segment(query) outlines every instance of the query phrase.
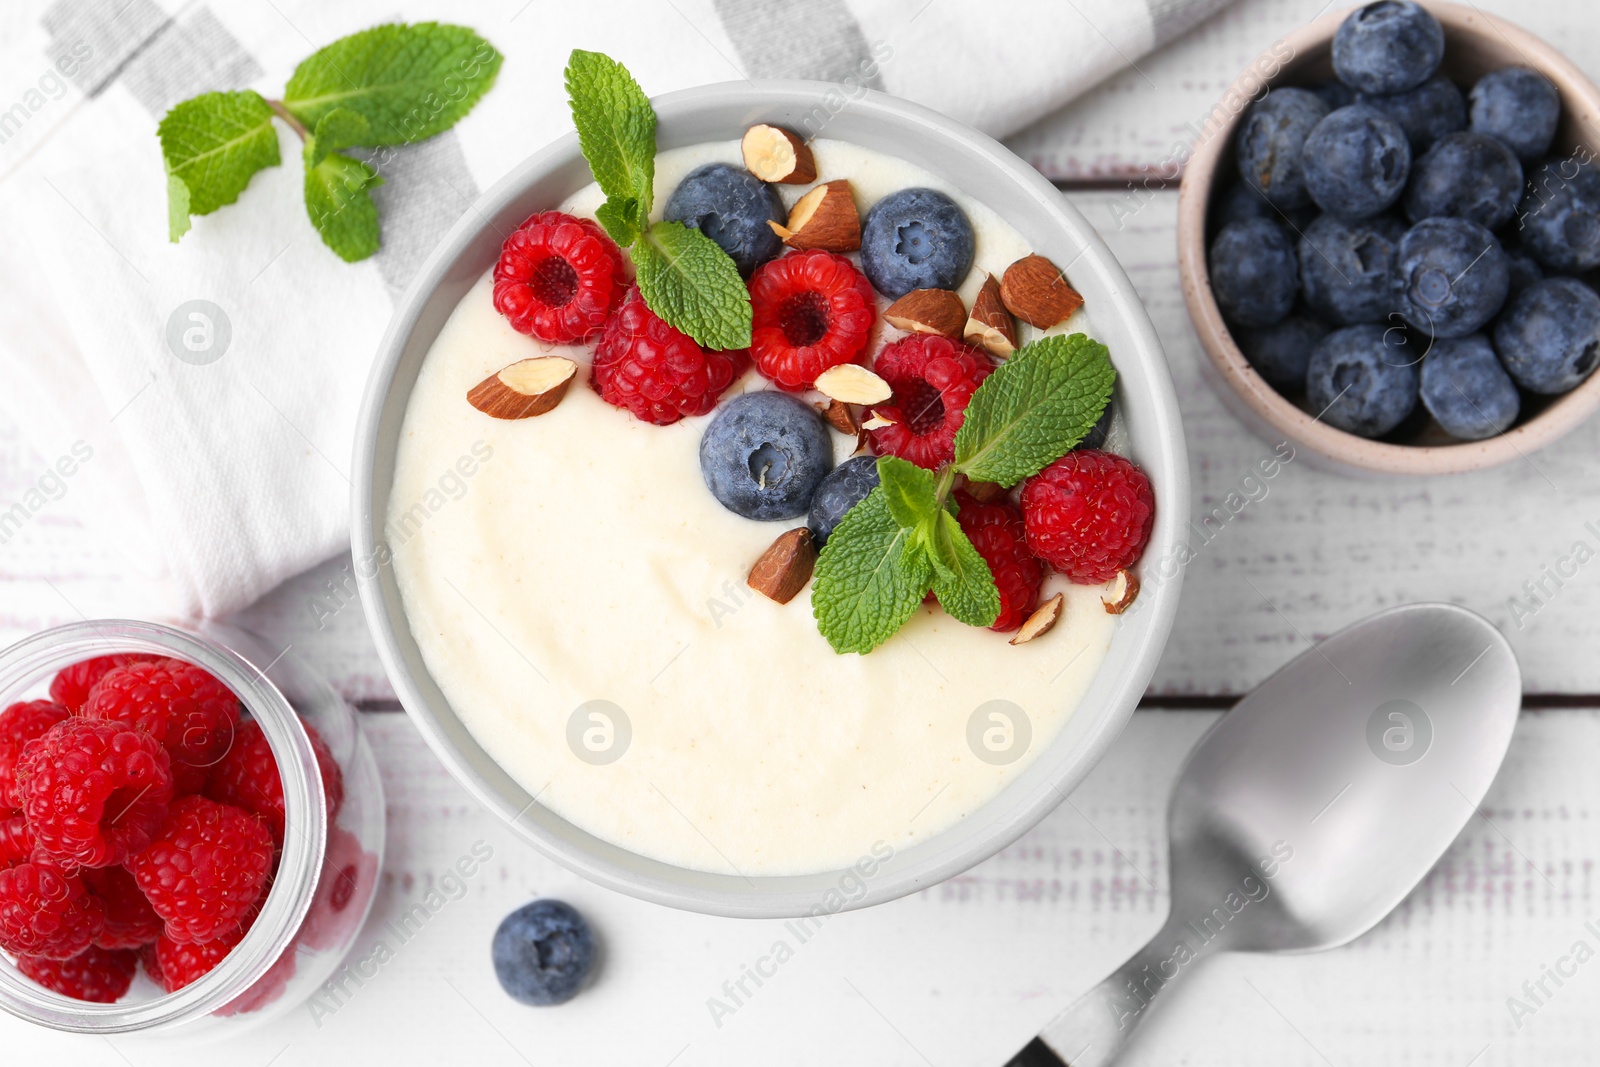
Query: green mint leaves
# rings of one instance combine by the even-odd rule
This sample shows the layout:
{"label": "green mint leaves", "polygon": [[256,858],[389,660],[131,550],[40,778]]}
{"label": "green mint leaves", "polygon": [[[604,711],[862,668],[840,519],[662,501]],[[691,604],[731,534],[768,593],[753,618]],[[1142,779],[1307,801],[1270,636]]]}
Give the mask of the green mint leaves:
{"label": "green mint leaves", "polygon": [[1090,431],[1109,401],[1116,375],[1105,346],[1081,334],[1044,337],[1022,348],[994,371],[972,396],[955,441],[955,461],[936,474],[890,455],[877,459],[880,486],[849,511],[830,536],[817,561],[812,590],[813,611],[821,633],[837,652],[868,653],[895,635],[930,589],[950,616],[975,627],[993,624],[1001,604],[991,571],[960,527],[948,498],[956,474],[1009,487],[1034,474],[1069,451]]}
{"label": "green mint leaves", "polygon": [[270,101],[252,91],[208,93],[177,104],[162,120],[158,132],[168,177],[170,239],[176,243],[191,227],[191,218],[235,202],[258,170],[281,163],[274,115],[286,122],[303,140],[305,209],[325,244],[347,262],[370,257],[380,245],[379,215],[368,191],[383,181],[373,166],[339,152],[349,147],[391,147],[425,139],[452,127],[492,87],[502,59],[495,48],[469,28],[431,23],[381,25],[336,41],[298,65],[280,101]]}
{"label": "green mint leaves", "polygon": [[708,349],[738,349],[750,345],[751,309],[747,290],[730,256],[700,231],[675,222],[649,222],[653,201],[656,116],[645,93],[623,65],[600,53],[574,49],[565,72],[565,82],[581,149],[606,200],[596,212],[596,219],[620,246],[630,249],[642,297],[655,314]]}

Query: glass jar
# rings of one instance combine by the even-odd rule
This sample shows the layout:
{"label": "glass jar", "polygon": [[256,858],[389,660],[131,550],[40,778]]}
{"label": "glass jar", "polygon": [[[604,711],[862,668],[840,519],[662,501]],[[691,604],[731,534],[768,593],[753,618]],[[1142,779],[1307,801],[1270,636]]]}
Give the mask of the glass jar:
{"label": "glass jar", "polygon": [[[278,765],[284,792],[285,830],[278,866],[257,918],[239,944],[211,971],[170,995],[140,970],[130,991],[116,1004],[87,1003],[47,990],[24,976],[0,953],[0,1010],[60,1031],[105,1034],[181,1029],[186,1036],[212,1030],[229,1036],[293,1010],[333,974],[369,911],[381,864],[385,826],[381,781],[355,712],[330,685],[285,648],[227,624],[206,621],[188,629],[126,619],[74,623],[43,632],[0,651],[0,706],[43,697],[55,672],[83,659],[120,652],[179,658],[204,668],[239,696],[245,717],[257,721]],[[302,720],[319,732],[342,771],[345,797],[334,825],[329,826],[315,752]]]}

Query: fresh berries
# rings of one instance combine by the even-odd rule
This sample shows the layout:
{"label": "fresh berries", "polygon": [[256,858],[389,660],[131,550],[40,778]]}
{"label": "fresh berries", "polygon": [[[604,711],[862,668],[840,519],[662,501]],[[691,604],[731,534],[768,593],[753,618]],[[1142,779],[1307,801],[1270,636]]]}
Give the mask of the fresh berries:
{"label": "fresh berries", "polygon": [[819,374],[833,366],[856,361],[867,345],[877,316],[876,299],[869,281],[844,257],[820,250],[793,253],[757,268],[749,283],[753,317],[751,354],[758,371],[785,390],[798,391],[811,388]]}
{"label": "fresh berries", "polygon": [[1523,193],[1524,180],[1521,166],[1511,149],[1495,138],[1465,130],[1442,137],[1417,161],[1404,203],[1407,214],[1413,221],[1442,216],[1466,218],[1493,231],[1511,220]]}
{"label": "fresh berries", "polygon": [[345,943],[347,937],[362,920],[376,886],[378,859],[375,853],[365,850],[356,836],[340,826],[330,826],[324,861],[315,894],[299,936],[301,944],[314,951],[336,948]]}
{"label": "fresh berries", "polygon": [[[232,747],[213,769],[205,791],[207,798],[244,810],[261,818],[270,832],[275,843],[281,845],[285,828],[284,792],[279,771],[268,741],[259,724],[252,720],[241,725]],[[309,723],[303,723],[316,756],[324,791],[329,825],[335,821],[343,803],[343,780],[340,768],[322,737]]]}
{"label": "fresh berries", "polygon": [[1438,340],[1422,362],[1420,374],[1420,397],[1427,410],[1448,434],[1466,440],[1480,440],[1504,432],[1515,421],[1520,405],[1517,388],[1497,357],[1488,339],[1483,334],[1473,334],[1463,338]]}
{"label": "fresh berries", "polygon": [[861,268],[875,289],[894,300],[913,290],[925,288],[955,289],[964,281],[973,263],[975,244],[973,227],[962,209],[947,194],[928,188],[907,188],[886,195],[870,209],[862,226]]}
{"label": "fresh berries", "polygon": [[595,337],[622,300],[629,283],[621,250],[597,223],[553,210],[534,214],[506,239],[494,270],[494,305],[516,330],[552,344],[574,344]]}
{"label": "fresh berries", "polygon": [[508,915],[497,928],[492,943],[492,960],[499,983],[510,996],[523,1004],[542,1006],[561,1004],[577,996],[594,965],[596,954],[595,936],[583,916],[568,904],[557,900],[541,899],[520,907]]}
{"label": "fresh berries", "polygon": [[1399,332],[1380,324],[1366,324],[1342,328],[1327,335],[1312,353],[1307,373],[1307,400],[1312,410],[1331,426],[1365,437],[1378,438],[1398,426],[1416,406],[1419,384],[1416,358]]}
{"label": "fresh berries", "polygon": [[1274,388],[1287,393],[1298,393],[1304,389],[1309,358],[1315,347],[1330,329],[1322,320],[1310,315],[1296,313],[1269,327],[1238,330],[1235,339],[1242,353],[1257,372]]}
{"label": "fresh berries", "polygon": [[1437,74],[1415,88],[1396,94],[1359,94],[1359,102],[1375,107],[1393,119],[1408,136],[1414,155],[1424,152],[1441,137],[1465,129],[1467,125],[1466,102],[1459,88],[1447,75]]}
{"label": "fresh berries", "polygon": [[114,1003],[128,991],[138,966],[139,954],[132,950],[112,950],[92,945],[82,953],[66,960],[37,956],[20,956],[17,961],[18,971],[41,986],[77,1000],[96,1003]]}
{"label": "fresh berries", "polygon": [[151,976],[168,992],[174,992],[191,984],[212,970],[241,942],[251,923],[246,921],[205,942],[178,942],[163,934],[155,941]]}
{"label": "fresh berries", "polygon": [[103,867],[124,863],[146,847],[161,824],[174,791],[167,753],[153,736],[120,723],[74,717],[63,721],[27,745],[17,771],[24,812],[39,851],[55,862],[74,866]]}
{"label": "fresh berries", "polygon": [[241,708],[237,696],[206,670],[175,658],[132,663],[109,670],[91,690],[82,712],[86,719],[118,722],[145,732],[163,745],[170,757],[177,794],[198,793],[208,771],[232,746]]}
{"label": "fresh berries", "polygon": [[253,908],[267,884],[273,857],[273,840],[261,820],[247,811],[193,795],[175,801],[153,842],[127,864],[138,884],[165,925],[166,936],[179,943],[210,941],[237,927]]}
{"label": "fresh berries", "polygon": [[1339,79],[1347,85],[1366,93],[1399,93],[1420,85],[1436,71],[1444,54],[1444,32],[1436,18],[1412,0],[1380,0],[1360,8],[1341,23],[1332,43],[1332,62]]}
{"label": "fresh berries", "polygon": [[1596,175],[1593,161],[1574,157],[1547,161],[1529,170],[1527,190],[1518,209],[1523,247],[1543,266],[1554,271],[1581,272],[1600,267],[1600,175]]}
{"label": "fresh berries", "polygon": [[1470,95],[1470,123],[1473,131],[1496,138],[1506,144],[1523,160],[1535,160],[1549,150],[1558,126],[1561,106],[1559,94],[1551,82],[1541,74],[1528,68],[1510,67],[1488,72],[1473,86]]}
{"label": "fresh berries", "polygon": [[1495,326],[1494,343],[1508,372],[1524,389],[1541,394],[1561,393],[1576,386],[1593,373],[1600,360],[1600,296],[1577,279],[1557,277],[1538,282],[1517,295]]}
{"label": "fresh berries", "polygon": [[28,827],[26,817],[20,814],[0,819],[0,871],[26,861],[32,856],[35,846],[32,833]]}
{"label": "fresh berries", "polygon": [[0,809],[21,808],[21,797],[16,788],[16,770],[25,746],[68,717],[69,709],[52,701],[36,700],[12,704],[0,713]]}
{"label": "fresh berries", "polygon": [[813,408],[796,398],[777,391],[759,391],[734,397],[720,408],[703,435],[699,447],[700,468],[707,487],[723,506],[743,517],[765,521],[791,518],[805,514],[818,485],[832,467],[833,454],[830,432]]}
{"label": "fresh berries", "polygon": [[[1396,310],[1399,300],[1398,247],[1406,229],[1402,221],[1391,214],[1350,222],[1331,215],[1322,215],[1306,229],[1298,246],[1299,274],[1306,303],[1321,316],[1338,325],[1383,321]],[[1300,380],[1302,385],[1304,361],[1309,355],[1309,346],[1300,356]]]}
{"label": "fresh berries", "polygon": [[[1274,88],[1252,107],[1241,123],[1235,144],[1239,171],[1243,185],[1257,192],[1272,206],[1281,210],[1301,208],[1311,203],[1305,180],[1302,159],[1304,142],[1312,130],[1329,112],[1329,104],[1312,91],[1295,88]],[[1274,213],[1258,216],[1273,219]]]}
{"label": "fresh berries", "polygon": [[51,699],[75,715],[81,713],[90,691],[97,682],[111,669],[148,658],[142,655],[130,654],[115,654],[95,657],[75,663],[59,671],[50,684],[49,691]]}
{"label": "fresh berries", "polygon": [[894,455],[933,471],[954,458],[954,437],[962,424],[970,398],[994,367],[986,352],[967,344],[933,334],[915,334],[886,345],[875,358],[874,369],[894,390],[889,403],[877,405],[874,413],[891,423],[869,431],[873,450],[880,455]]}
{"label": "fresh berries", "polygon": [[957,519],[962,530],[988,565],[999,593],[1000,610],[990,629],[999,632],[1008,632],[1018,628],[1034,610],[1046,569],[1028,547],[1022,511],[1017,505],[1003,499],[985,503],[959,490],[953,496],[959,508]]}
{"label": "fresh berries", "polygon": [[1268,219],[1258,218],[1229,223],[1217,235],[1209,250],[1209,268],[1213,293],[1219,306],[1230,322],[1243,326],[1268,326],[1282,320],[1294,307],[1298,284],[1298,260],[1288,234],[1281,225]]}
{"label": "fresh berries", "polygon": [[1113,578],[1118,570],[1134,564],[1148,540],[1154,516],[1154,497],[1146,474],[1130,461],[1112,453],[1085,450],[1068,453],[1025,482],[1021,497],[1027,543],[1033,553],[1076,584],[1098,584]]}
{"label": "fresh berries", "polygon": [[95,945],[105,949],[132,949],[150,943],[162,934],[164,925],[139,888],[131,873],[123,866],[84,869],[80,872],[85,886],[103,905],[106,921],[101,933],[95,938]]}
{"label": "fresh berries", "polygon": [[876,456],[862,455],[854,457],[839,465],[822,480],[812,497],[807,522],[814,544],[819,550],[824,547],[829,536],[848,511],[872,492],[880,483]]}
{"label": "fresh berries", "polygon": [[1509,289],[1509,262],[1500,244],[1487,229],[1464,218],[1437,217],[1423,220],[1411,228],[1400,241],[1397,263],[1400,280],[1399,310],[1404,320],[1425,334],[1438,338],[1460,337],[1479,330],[1493,318],[1504,303]]}
{"label": "fresh berries", "polygon": [[85,951],[102,930],[105,920],[103,904],[88,892],[79,876],[49,861],[37,859],[0,871],[0,948],[17,956],[39,956],[62,960],[69,959]]}
{"label": "fresh berries", "polygon": [[743,169],[724,163],[711,163],[697,168],[686,175],[669,198],[663,210],[663,217],[701,231],[729,254],[743,277],[748,278],[757,267],[782,252],[782,242],[769,223],[783,223],[787,216],[777,190]]}
{"label": "fresh berries", "polygon": [[636,289],[632,289],[616,314],[606,323],[595,350],[590,383],[604,401],[648,423],[665,426],[686,417],[708,414],[716,405],[719,397],[746,368],[745,351],[705,351],[691,338],[671,326],[650,310]]}
{"label": "fresh berries", "polygon": [[1400,200],[1410,173],[1412,158],[1409,140],[1399,124],[1385,113],[1367,104],[1355,104],[1332,112],[1314,127],[1304,143],[1303,158],[1306,185],[1312,199],[1325,211],[1349,219],[1366,218],[1385,210]]}

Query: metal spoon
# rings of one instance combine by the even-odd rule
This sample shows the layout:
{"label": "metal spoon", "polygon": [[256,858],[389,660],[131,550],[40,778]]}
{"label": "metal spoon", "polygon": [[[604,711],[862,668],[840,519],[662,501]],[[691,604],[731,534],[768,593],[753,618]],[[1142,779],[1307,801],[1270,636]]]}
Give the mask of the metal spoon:
{"label": "metal spoon", "polygon": [[1305,952],[1340,946],[1365,933],[1397,906],[1435,864],[1475,812],[1503,760],[1521,703],[1520,667],[1504,637],[1479,615],[1448,604],[1420,604],[1389,609],[1345,629],[1293,660],[1235,706],[1201,739],[1180,773],[1169,807],[1172,912],[1162,930],[1129,961],[1058,1016],[1007,1067],[1099,1067],[1114,1060],[1155,1001],[1186,978],[1198,960],[1215,951]]}

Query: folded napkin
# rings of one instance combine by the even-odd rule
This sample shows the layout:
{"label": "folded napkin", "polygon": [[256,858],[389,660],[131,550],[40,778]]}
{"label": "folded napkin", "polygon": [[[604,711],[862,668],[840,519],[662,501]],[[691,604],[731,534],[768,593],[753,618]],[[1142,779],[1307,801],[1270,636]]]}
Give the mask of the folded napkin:
{"label": "folded napkin", "polygon": [[[364,0],[331,5],[312,0],[225,6],[150,0],[56,0],[8,5],[0,20],[0,316],[0,404],[71,489],[48,506],[74,509],[125,551],[132,568],[151,579],[150,611],[211,616],[236,609],[345,546],[354,414],[377,342],[399,295],[431,248],[480,191],[531,152],[570,127],[560,73],[571,46],[605,51],[625,62],[650,93],[738,77],[830,79],[907,96],[1001,136],[1050,111],[1228,2],[1224,0],[639,0],[631,7],[532,0],[523,7],[461,1],[443,7]],[[249,87],[277,96],[298,60],[342,35],[393,19],[443,18],[474,27],[506,55],[496,88],[454,130],[386,158],[376,196],[382,221],[382,250],[361,264],[343,264],[323,246],[304,216],[296,137],[280,129],[282,166],[258,173],[236,204],[199,218],[180,245],[167,243],[166,188],[154,127],[169,106],[201,91]],[[0,534],[29,514],[0,514]]]}

